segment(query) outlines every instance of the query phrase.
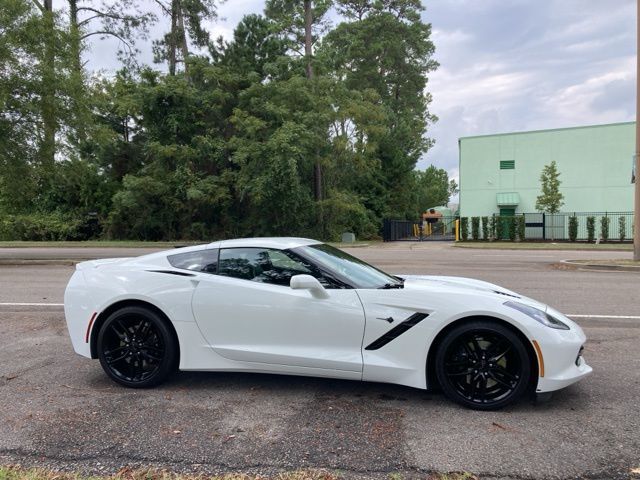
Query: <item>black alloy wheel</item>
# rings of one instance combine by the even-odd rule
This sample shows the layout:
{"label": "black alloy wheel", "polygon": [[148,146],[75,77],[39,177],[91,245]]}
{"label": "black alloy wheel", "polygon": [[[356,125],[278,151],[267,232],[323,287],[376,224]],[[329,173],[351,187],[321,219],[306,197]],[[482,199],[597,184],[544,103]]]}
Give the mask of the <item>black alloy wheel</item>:
{"label": "black alloy wheel", "polygon": [[144,307],[133,306],[120,309],[110,315],[102,325],[99,332],[97,342],[99,360],[104,370],[113,380],[128,387],[139,388],[151,387],[162,382],[175,370],[177,358],[177,351],[176,342],[173,334],[163,319],[155,312]]}
{"label": "black alloy wheel", "polygon": [[438,380],[444,392],[450,399],[470,408],[481,410],[495,410],[514,402],[528,389],[531,372],[530,358],[522,341],[512,330],[499,324],[488,321],[474,321],[456,327],[446,335],[440,344],[436,356],[436,372]]}

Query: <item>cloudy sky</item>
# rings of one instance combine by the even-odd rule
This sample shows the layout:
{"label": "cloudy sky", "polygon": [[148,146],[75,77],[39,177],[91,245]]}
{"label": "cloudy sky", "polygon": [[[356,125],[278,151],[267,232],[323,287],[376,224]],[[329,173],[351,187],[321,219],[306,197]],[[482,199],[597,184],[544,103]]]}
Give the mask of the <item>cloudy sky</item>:
{"label": "cloudy sky", "polygon": [[[634,120],[635,111],[635,0],[434,0],[424,0],[424,20],[432,24],[436,55],[441,67],[430,77],[428,87],[434,98],[431,109],[440,119],[428,132],[437,144],[419,163],[419,169],[432,164],[447,169],[452,177],[457,177],[457,140],[460,136],[616,122]],[[219,8],[220,20],[210,26],[213,36],[230,37],[234,27],[244,14],[263,11],[264,0],[228,0]],[[89,68],[111,70],[118,66],[114,54],[117,45],[109,42],[96,42],[87,56]],[[144,61],[151,62],[150,44],[140,44]],[[164,26],[156,26],[152,35],[160,36]]]}

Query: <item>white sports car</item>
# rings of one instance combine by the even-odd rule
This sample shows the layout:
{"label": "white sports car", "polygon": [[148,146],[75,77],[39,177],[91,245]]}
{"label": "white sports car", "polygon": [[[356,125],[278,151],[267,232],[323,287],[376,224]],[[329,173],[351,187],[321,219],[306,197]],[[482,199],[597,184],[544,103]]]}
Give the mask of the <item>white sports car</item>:
{"label": "white sports car", "polygon": [[439,385],[448,397],[464,406],[484,410],[501,408],[528,392],[550,392],[572,384],[592,372],[581,356],[586,336],[578,325],[551,307],[484,281],[453,277],[390,275],[334,247],[313,240],[296,238],[255,238],[228,240],[130,258],[97,260],[79,263],[65,291],[65,315],[75,352],[99,360],[106,373],[116,382],[129,387],[149,387],[160,383],[176,370],[263,372],[394,383],[424,389]]}

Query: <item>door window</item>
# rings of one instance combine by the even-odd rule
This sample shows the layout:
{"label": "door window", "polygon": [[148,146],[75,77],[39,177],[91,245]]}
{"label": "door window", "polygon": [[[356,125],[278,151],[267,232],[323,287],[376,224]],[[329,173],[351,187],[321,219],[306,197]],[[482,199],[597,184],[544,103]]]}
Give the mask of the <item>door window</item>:
{"label": "door window", "polygon": [[315,277],[327,288],[341,288],[340,283],[322,272],[305,260],[290,251],[260,248],[232,248],[220,250],[218,274],[225,276],[258,282],[285,286],[289,286],[291,277],[301,274],[307,274]]}

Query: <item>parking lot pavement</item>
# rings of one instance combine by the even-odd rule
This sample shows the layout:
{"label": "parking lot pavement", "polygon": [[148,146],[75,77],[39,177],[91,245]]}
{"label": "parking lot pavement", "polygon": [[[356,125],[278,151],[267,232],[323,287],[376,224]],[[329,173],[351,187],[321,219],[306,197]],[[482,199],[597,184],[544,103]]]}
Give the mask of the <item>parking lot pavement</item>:
{"label": "parking lot pavement", "polygon": [[[73,268],[62,266],[0,266],[0,406],[0,462],[95,471],[113,471],[124,465],[168,467],[180,471],[220,472],[234,470],[269,473],[285,469],[317,467],[341,470],[346,476],[387,478],[391,472],[401,472],[405,478],[424,478],[424,471],[471,471],[483,478],[628,478],[630,469],[640,466],[640,352],[640,321],[633,318],[601,318],[594,315],[640,316],[639,277],[631,273],[560,271],[551,266],[556,257],[533,259],[525,255],[474,259],[467,251],[462,255],[433,249],[423,256],[403,250],[359,249],[353,252],[389,270],[422,273],[465,275],[494,281],[553,303],[565,312],[586,315],[577,319],[588,335],[585,357],[594,369],[594,375],[556,394],[550,401],[541,405],[526,401],[499,412],[475,412],[452,405],[441,394],[390,385],[283,376],[218,373],[182,373],[162,387],[150,390],[126,390],[107,380],[98,363],[73,354],[61,310],[62,292]],[[51,304],[37,306],[16,303]]]}

